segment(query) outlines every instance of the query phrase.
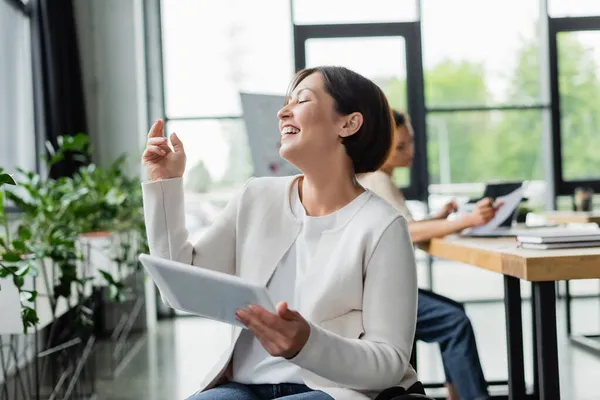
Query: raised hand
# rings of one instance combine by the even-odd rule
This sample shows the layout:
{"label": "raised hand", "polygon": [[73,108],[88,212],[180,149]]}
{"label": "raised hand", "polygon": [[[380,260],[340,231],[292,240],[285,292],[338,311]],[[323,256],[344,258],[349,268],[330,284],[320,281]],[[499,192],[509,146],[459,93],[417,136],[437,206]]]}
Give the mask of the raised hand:
{"label": "raised hand", "polygon": [[162,136],[164,122],[158,119],[151,128],[148,135],[147,145],[142,157],[142,163],[146,170],[149,180],[156,180],[182,177],[185,170],[186,160],[185,150],[181,141],[174,132],[170,135],[170,141],[173,148],[170,147],[167,138]]}

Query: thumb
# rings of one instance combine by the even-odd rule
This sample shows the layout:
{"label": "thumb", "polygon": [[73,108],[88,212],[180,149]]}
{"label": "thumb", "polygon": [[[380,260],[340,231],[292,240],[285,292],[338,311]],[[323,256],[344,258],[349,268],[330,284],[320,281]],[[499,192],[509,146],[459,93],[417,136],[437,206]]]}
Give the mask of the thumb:
{"label": "thumb", "polygon": [[172,133],[170,136],[170,140],[172,145],[175,152],[184,152],[184,147],[182,142],[179,138],[176,133]]}
{"label": "thumb", "polygon": [[288,320],[294,320],[295,318],[295,313],[291,310],[288,307],[288,306],[287,302],[281,302],[277,304],[277,312],[279,316],[283,319]]}
{"label": "thumb", "polygon": [[450,209],[455,212],[456,210],[457,212],[457,208],[458,208],[456,200],[452,200],[449,204]]}

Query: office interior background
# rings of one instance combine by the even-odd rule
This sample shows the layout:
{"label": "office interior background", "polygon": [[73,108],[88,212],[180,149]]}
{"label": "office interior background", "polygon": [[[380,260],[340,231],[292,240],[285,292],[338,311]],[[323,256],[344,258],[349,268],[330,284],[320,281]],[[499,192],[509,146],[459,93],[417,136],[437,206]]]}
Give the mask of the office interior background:
{"label": "office interior background", "polygon": [[[82,163],[71,158],[50,169],[40,156],[48,153],[47,140],[56,145],[59,137],[83,133],[90,145],[89,162],[106,169],[122,154],[129,160],[122,172],[135,179],[144,179],[139,161],[151,122],[163,117],[167,132],[177,132],[185,144],[188,157],[185,179],[187,224],[193,236],[211,223],[236,190],[254,173],[239,93],[283,94],[294,72],[302,67],[329,64],[344,65],[374,80],[384,90],[393,107],[410,112],[414,126],[416,154],[412,169],[395,171],[394,180],[403,190],[416,217],[424,217],[452,198],[461,204],[482,194],[486,183],[528,181],[526,208],[533,213],[572,209],[574,190],[585,186],[600,194],[600,2],[589,0],[218,0],[0,0],[0,168],[11,174],[20,169],[54,177],[72,174]],[[137,302],[104,305],[103,310],[111,321],[88,348],[90,336],[70,350],[35,358],[35,346],[44,346],[44,326],[35,335],[2,335],[2,348],[22,350],[23,356],[4,350],[0,365],[0,399],[33,398],[21,393],[35,391],[46,382],[24,366],[34,359],[49,359],[55,370],[81,374],[73,388],[63,381],[62,396],[92,392],[102,399],[148,398],[182,398],[193,391],[197,375],[209,367],[201,365],[207,339],[221,328],[164,307],[146,280],[135,281]],[[467,265],[432,258],[417,249],[420,285],[464,303],[475,328],[487,380],[506,381],[506,347],[502,276]],[[566,332],[565,282],[558,283],[558,328],[562,394],[564,399],[597,399],[600,392],[599,354],[573,345]],[[600,332],[600,291],[597,279],[569,282],[569,322],[573,331]],[[426,383],[444,380],[437,347],[419,343],[419,376]],[[7,219],[19,221],[18,206],[5,200]],[[522,285],[525,318],[529,318],[529,284]],[[526,356],[526,379],[532,382],[533,366]],[[525,350],[531,352],[531,331],[525,331]],[[593,204],[598,207],[600,197],[593,196]],[[87,348],[91,356],[80,362]],[[507,391],[500,385],[492,391]],[[26,371],[15,378],[13,372]]]}

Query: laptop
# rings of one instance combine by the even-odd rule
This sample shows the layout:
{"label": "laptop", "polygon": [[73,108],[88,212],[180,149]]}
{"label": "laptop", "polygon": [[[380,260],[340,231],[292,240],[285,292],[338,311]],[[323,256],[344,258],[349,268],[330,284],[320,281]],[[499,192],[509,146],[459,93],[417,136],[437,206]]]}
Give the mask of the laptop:
{"label": "laptop", "polygon": [[513,226],[517,219],[518,215],[518,207],[524,198],[524,192],[525,186],[523,182],[508,182],[506,183],[488,184],[485,189],[483,199],[489,197],[494,199],[503,201],[504,205],[499,208],[495,218],[491,220],[488,224],[463,231],[462,236],[469,237],[495,238],[502,237],[515,237],[518,232],[522,232],[522,229],[518,230],[514,229]]}

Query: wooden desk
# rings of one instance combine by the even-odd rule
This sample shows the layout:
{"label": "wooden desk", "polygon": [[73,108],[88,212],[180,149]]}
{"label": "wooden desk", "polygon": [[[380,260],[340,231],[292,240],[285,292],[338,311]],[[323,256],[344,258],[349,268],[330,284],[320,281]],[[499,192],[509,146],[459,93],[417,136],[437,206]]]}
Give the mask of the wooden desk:
{"label": "wooden desk", "polygon": [[546,213],[542,215],[547,219],[548,222],[561,224],[572,223],[595,223],[600,224],[600,212],[586,212],[564,211],[556,211],[552,212]]}
{"label": "wooden desk", "polygon": [[452,236],[434,240],[422,248],[432,256],[460,262],[503,274],[504,280],[504,297],[507,335],[509,399],[519,400],[527,398],[524,375],[522,318],[520,284],[522,280],[532,282],[532,296],[531,300],[533,317],[534,358],[534,398],[538,393],[541,400],[560,399],[558,352],[556,328],[556,303],[555,282],[560,280],[600,278],[600,248],[548,250],[530,250],[520,248],[514,239],[477,239]]}
{"label": "wooden desk", "polygon": [[475,239],[450,236],[442,239],[434,239],[424,248],[431,256],[461,262],[528,281],[554,281],[578,279],[600,279],[600,247],[596,248],[545,250],[532,250],[519,248],[515,239]]}

